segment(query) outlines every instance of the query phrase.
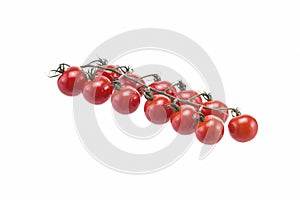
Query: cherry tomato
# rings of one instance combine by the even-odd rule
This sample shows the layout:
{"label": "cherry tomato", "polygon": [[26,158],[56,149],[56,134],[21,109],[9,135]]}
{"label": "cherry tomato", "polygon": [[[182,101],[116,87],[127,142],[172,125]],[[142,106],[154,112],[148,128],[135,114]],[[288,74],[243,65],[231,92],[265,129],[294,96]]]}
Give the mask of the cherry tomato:
{"label": "cherry tomato", "polygon": [[112,95],[111,100],[112,105],[114,109],[118,112],[122,114],[128,114],[132,113],[137,110],[138,107],[140,103],[140,95],[137,90],[130,86],[122,86],[120,90],[115,90]]}
{"label": "cherry tomato", "polygon": [[86,83],[83,89],[83,95],[86,100],[91,103],[97,105],[102,104],[108,100],[112,93],[113,89],[112,83],[111,82],[108,78],[104,76],[100,76]]}
{"label": "cherry tomato", "polygon": [[[178,91],[176,95],[176,96],[178,99],[187,100],[199,94],[199,93],[193,90],[181,90],[183,91]],[[202,100],[200,96],[197,97],[192,99],[191,102],[193,102],[198,104],[202,104]],[[184,105],[187,103],[179,102],[177,103],[180,105]],[[196,106],[197,109],[201,108],[199,107],[201,106]]]}
{"label": "cherry tomato", "polygon": [[[214,115],[218,117],[225,123],[228,117],[228,110],[223,110],[217,111],[204,108],[201,111],[205,116],[210,115]],[[212,100],[214,101],[208,101],[203,103],[203,105],[208,107],[211,108],[227,108],[227,107],[223,102],[216,100]]]}
{"label": "cherry tomato", "polygon": [[60,75],[60,76],[57,81],[57,84],[60,91],[64,94],[68,96],[75,96],[80,94],[84,85],[87,80],[84,74],[79,67],[71,67],[67,69]]}
{"label": "cherry tomato", "polygon": [[215,144],[219,142],[223,136],[224,132],[224,126],[222,121],[217,117],[213,115],[206,115],[205,118],[204,122],[199,122],[196,127],[195,131],[197,139],[202,143],[210,145]]}
{"label": "cherry tomato", "polygon": [[228,125],[229,130],[231,137],[240,142],[246,142],[251,140],[256,136],[258,129],[258,124],[256,120],[256,119],[249,115],[241,115],[231,119]]}
{"label": "cherry tomato", "polygon": [[70,66],[72,67],[67,67],[69,68],[65,69],[65,72],[76,71],[81,71],[81,68],[74,66]]}
{"label": "cherry tomato", "polygon": [[197,124],[196,118],[198,118],[198,115],[194,107],[190,105],[181,105],[179,111],[172,114],[170,118],[171,123],[174,130],[179,133],[185,135],[193,133],[195,131],[195,127]]}
{"label": "cherry tomato", "polygon": [[[96,70],[95,74],[95,78],[102,76],[108,77],[107,78],[111,81],[112,81],[118,78],[119,78],[120,75],[119,74],[112,71],[107,70],[103,69],[100,69],[100,68]],[[109,65],[105,66],[106,68],[115,69],[119,72],[121,73],[121,70],[114,65]]]}
{"label": "cherry tomato", "polygon": [[169,121],[170,117],[173,112],[174,111],[170,108],[167,108],[167,104],[168,106],[171,102],[170,98],[167,97],[163,95],[156,94],[155,96],[154,94],[153,100],[147,100],[144,106],[144,112],[146,116],[149,121],[155,124],[163,124]]}
{"label": "cherry tomato", "polygon": [[[169,83],[171,82],[165,81],[158,81],[154,82],[149,85],[150,87],[163,92],[164,91],[173,84]],[[169,94],[173,96],[175,96],[177,92],[175,88],[173,87],[166,91],[167,94]],[[153,94],[157,94],[159,93],[153,92]]]}
{"label": "cherry tomato", "polygon": [[[123,77],[124,78],[120,78],[120,82],[122,86],[130,86],[137,90],[141,96],[142,94],[142,89],[143,87],[139,84],[135,82]],[[135,74],[126,74],[127,76],[131,78],[138,79],[141,77]],[[144,80],[140,79],[142,80],[138,80],[142,83],[145,84]]]}

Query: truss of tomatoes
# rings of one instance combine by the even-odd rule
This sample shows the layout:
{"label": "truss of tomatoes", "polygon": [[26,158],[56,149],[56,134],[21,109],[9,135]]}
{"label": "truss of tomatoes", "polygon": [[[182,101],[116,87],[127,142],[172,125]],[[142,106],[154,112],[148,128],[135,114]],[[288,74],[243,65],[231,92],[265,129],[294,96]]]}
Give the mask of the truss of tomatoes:
{"label": "truss of tomatoes", "polygon": [[104,103],[110,99],[112,107],[119,113],[124,114],[130,114],[136,111],[140,103],[141,96],[144,96],[147,100],[144,105],[144,112],[147,119],[154,124],[164,124],[170,122],[174,130],[178,133],[184,135],[195,134],[198,140],[203,143],[210,145],[218,143],[224,135],[224,124],[227,120],[231,110],[232,118],[228,124],[228,129],[231,137],[240,142],[246,142],[251,140],[256,136],[258,129],[258,125],[256,119],[249,115],[243,114],[243,116],[237,108],[228,108],[223,102],[216,100],[212,100],[211,94],[202,93],[192,90],[186,90],[184,83],[180,81],[176,83],[171,83],[167,81],[161,80],[159,76],[155,74],[149,75],[154,77],[153,83],[146,85],[143,79],[148,76],[142,77],[133,73],[128,67],[113,65],[108,65],[105,59],[100,59],[80,67],[72,67],[66,64],[62,64],[55,70],[50,71],[55,74],[48,77],[55,77],[59,76],[57,83],[59,90],[64,94],[68,96],[75,96],[82,93],[83,97],[91,104],[99,105]]}

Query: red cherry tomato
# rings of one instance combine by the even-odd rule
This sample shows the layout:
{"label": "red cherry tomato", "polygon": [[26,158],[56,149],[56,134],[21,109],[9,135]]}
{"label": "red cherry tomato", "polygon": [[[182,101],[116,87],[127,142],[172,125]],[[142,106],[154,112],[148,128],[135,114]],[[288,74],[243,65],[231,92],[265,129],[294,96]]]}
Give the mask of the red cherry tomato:
{"label": "red cherry tomato", "polygon": [[[172,85],[170,82],[166,81],[157,81],[152,83],[148,86],[150,87],[163,92],[164,91]],[[166,91],[166,93],[171,95],[174,96],[175,96],[177,92],[175,88],[173,87],[171,88],[170,89]],[[153,94],[157,94],[159,93],[153,92]]]}
{"label": "red cherry tomato", "polygon": [[87,80],[84,74],[79,67],[70,67],[61,74],[57,81],[57,84],[60,91],[64,94],[68,96],[75,96],[80,94],[84,85]]}
{"label": "red cherry tomato", "polygon": [[[118,78],[119,78],[120,75],[119,74],[112,71],[107,70],[103,69],[100,69],[100,68],[96,70],[95,74],[95,78],[102,76],[108,77],[107,78],[111,81],[112,81]],[[114,65],[109,65],[105,66],[106,68],[115,69],[119,72],[121,73],[121,70]]]}
{"label": "red cherry tomato", "polygon": [[[121,79],[120,77],[120,82],[122,86],[130,86],[137,90],[141,96],[142,94],[142,88],[143,88],[140,84],[130,80],[124,77],[122,77]],[[138,79],[141,77],[135,74],[126,74],[127,76],[131,78]],[[139,81],[144,84],[145,84],[144,80],[142,79],[139,80]]]}
{"label": "red cherry tomato", "polygon": [[205,118],[204,122],[199,122],[196,127],[195,131],[197,139],[202,143],[210,145],[215,144],[219,142],[223,136],[224,132],[224,126],[222,121],[217,117],[213,115],[207,115],[209,116],[205,116]]}
{"label": "red cherry tomato", "polygon": [[170,98],[167,97],[163,95],[156,94],[155,96],[154,94],[153,100],[147,100],[144,106],[144,112],[146,116],[149,121],[155,124],[163,124],[169,121],[169,119],[173,111],[171,108],[167,108],[167,104],[168,106],[171,102]]}
{"label": "red cherry tomato", "polygon": [[112,95],[111,100],[112,105],[114,109],[118,112],[122,114],[128,114],[132,113],[137,110],[138,107],[140,103],[140,95],[137,90],[130,86],[122,86],[120,90],[115,90]]}
{"label": "red cherry tomato", "polygon": [[[217,111],[204,108],[201,111],[205,116],[210,115],[214,115],[218,117],[225,123],[228,117],[228,110],[223,110]],[[203,103],[204,106],[211,108],[227,108],[226,104],[223,103],[223,102],[216,100],[212,100],[214,101],[208,101]]]}
{"label": "red cherry tomato", "polygon": [[185,135],[193,133],[195,131],[195,127],[197,123],[198,114],[197,113],[195,109],[195,107],[188,105],[181,105],[179,111],[172,114],[170,118],[171,123],[174,130],[179,133]]}
{"label": "red cherry tomato", "polygon": [[69,68],[65,69],[65,72],[76,71],[81,71],[81,68],[74,66],[70,66],[72,67],[67,67]]}
{"label": "red cherry tomato", "polygon": [[[187,100],[199,94],[199,93],[193,90],[181,90],[183,91],[178,91],[176,95],[176,96],[178,99]],[[192,99],[192,100],[190,101],[198,104],[202,104],[202,101],[201,96],[199,96],[197,97]],[[184,105],[188,103],[178,102],[179,105]],[[198,109],[201,107],[199,106],[195,107]]]}
{"label": "red cherry tomato", "polygon": [[228,125],[229,130],[231,137],[240,142],[246,142],[251,140],[256,136],[258,129],[258,124],[256,120],[256,119],[249,115],[241,115],[231,119]]}
{"label": "red cherry tomato", "polygon": [[86,83],[83,89],[83,92],[82,92],[85,99],[89,102],[97,105],[102,104],[108,100],[112,93],[113,89],[112,83],[111,82],[108,78],[104,76],[100,76],[100,77],[94,79]]}

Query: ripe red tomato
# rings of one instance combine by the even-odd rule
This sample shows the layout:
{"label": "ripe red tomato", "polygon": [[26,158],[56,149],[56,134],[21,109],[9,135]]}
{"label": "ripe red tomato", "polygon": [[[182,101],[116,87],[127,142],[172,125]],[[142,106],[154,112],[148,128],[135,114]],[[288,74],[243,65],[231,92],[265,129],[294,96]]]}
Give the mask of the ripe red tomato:
{"label": "ripe red tomato", "polygon": [[189,105],[181,105],[179,111],[172,114],[170,118],[171,123],[174,130],[179,133],[185,135],[193,133],[195,131],[195,127],[197,124],[196,118],[198,118],[198,114],[193,106]]}
{"label": "ripe red tomato", "polygon": [[81,68],[74,66],[70,66],[72,67],[69,67],[66,69],[65,70],[66,73],[68,70],[68,72],[73,71],[81,71]]}
{"label": "ripe red tomato", "polygon": [[[107,78],[111,81],[112,81],[118,78],[119,78],[120,75],[119,74],[112,71],[101,69],[100,68],[96,70],[95,73],[95,78],[102,76],[108,77]],[[121,70],[114,65],[108,65],[104,67],[112,69],[114,69],[114,68],[119,72],[121,73]]]}
{"label": "ripe red tomato", "polygon": [[[130,86],[137,90],[141,96],[142,94],[142,89],[143,87],[139,84],[124,77],[122,77],[121,79],[120,77],[120,82],[122,86]],[[131,78],[138,79],[141,77],[135,74],[126,74],[127,76]],[[145,84],[144,80],[140,79],[142,80],[138,80],[142,83]]]}
{"label": "ripe red tomato", "polygon": [[199,122],[196,127],[195,131],[197,139],[202,143],[210,145],[215,144],[219,142],[223,136],[224,132],[224,126],[222,121],[217,117],[213,115],[207,115],[209,116],[205,116],[205,118],[204,122]]}
{"label": "ripe red tomato", "polygon": [[246,142],[251,140],[256,136],[258,129],[258,124],[256,120],[256,119],[249,115],[241,115],[231,119],[228,125],[229,130],[231,137],[240,142]]}
{"label": "ripe red tomato", "polygon": [[[183,91],[178,91],[176,95],[176,96],[178,99],[187,100],[199,94],[199,93],[193,90],[181,90]],[[199,96],[197,97],[192,99],[192,100],[190,101],[198,104],[202,104],[202,101],[201,96]],[[188,103],[178,102],[179,105],[184,105]],[[196,106],[197,109],[201,108],[199,107],[201,106]]]}
{"label": "ripe red tomato", "polygon": [[115,90],[112,95],[111,100],[112,105],[114,109],[118,112],[122,114],[128,114],[132,113],[137,110],[138,107],[140,103],[140,95],[137,90],[130,86],[122,86],[120,90]]}
{"label": "ripe red tomato", "polygon": [[169,121],[170,117],[173,112],[174,111],[170,108],[165,107],[171,103],[171,99],[163,95],[161,95],[157,94],[153,96],[153,100],[147,100],[144,106],[144,112],[146,116],[149,121],[155,124],[163,124]]}
{"label": "ripe red tomato", "polygon": [[57,81],[57,84],[60,91],[64,94],[68,96],[75,96],[80,94],[85,83],[86,81],[87,83],[87,79],[81,69],[77,67],[71,67],[67,69],[60,75],[60,76]]}
{"label": "ripe red tomato", "polygon": [[108,78],[104,76],[100,76],[100,77],[94,79],[86,83],[84,87],[82,92],[85,99],[89,102],[97,105],[102,104],[108,100],[112,93],[113,89],[112,83],[111,82]]}
{"label": "ripe red tomato", "polygon": [[[171,82],[165,81],[157,81],[152,83],[148,86],[150,87],[163,92],[164,91],[173,84],[169,83]],[[166,93],[171,95],[174,96],[175,96],[177,92],[176,90],[177,89],[173,87],[171,88],[170,89],[166,91]],[[153,92],[153,94],[157,94],[159,93]]]}
{"label": "ripe red tomato", "polygon": [[[204,108],[201,111],[205,116],[210,115],[214,115],[218,117],[225,123],[228,117],[228,110],[223,110],[217,111]],[[216,100],[212,100],[214,101],[208,101],[203,103],[203,105],[208,107],[211,108],[227,108],[226,104],[223,103],[223,102]]]}

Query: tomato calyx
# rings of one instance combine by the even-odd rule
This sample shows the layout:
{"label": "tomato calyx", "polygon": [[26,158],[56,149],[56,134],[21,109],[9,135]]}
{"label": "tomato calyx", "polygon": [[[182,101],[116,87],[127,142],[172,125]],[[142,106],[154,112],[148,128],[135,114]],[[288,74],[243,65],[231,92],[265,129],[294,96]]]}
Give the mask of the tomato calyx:
{"label": "tomato calyx", "polygon": [[96,73],[96,69],[92,68],[88,69],[85,73],[85,74],[88,80],[90,80],[90,81],[95,79]]}
{"label": "tomato calyx", "polygon": [[241,111],[240,113],[239,108],[228,108],[232,111],[231,112],[232,117],[236,117],[241,115]]}
{"label": "tomato calyx", "polygon": [[199,95],[203,97],[206,101],[212,101],[213,98],[212,97],[211,93],[208,93],[204,91],[205,92],[200,93]]}
{"label": "tomato calyx", "polygon": [[198,116],[197,121],[202,122],[206,121],[205,120],[205,116],[202,112],[198,111]]}
{"label": "tomato calyx", "polygon": [[180,107],[177,103],[176,98],[174,101],[166,106],[166,108],[170,108],[171,109],[175,112],[179,112],[180,111]]}
{"label": "tomato calyx", "polygon": [[84,66],[90,66],[94,64],[97,66],[103,66],[108,64],[108,60],[103,58],[98,57],[98,59],[92,61],[86,65]]}
{"label": "tomato calyx", "polygon": [[154,97],[154,96],[150,89],[148,88],[142,88],[142,92],[144,96],[147,100],[152,101]]}
{"label": "tomato calyx", "polygon": [[165,89],[165,92],[175,87],[176,87],[181,91],[182,90],[186,90],[186,84],[181,80],[178,81],[173,83],[169,86],[169,87]]}
{"label": "tomato calyx", "polygon": [[211,101],[212,99],[212,95],[211,94],[204,91],[204,92],[198,94],[189,98],[188,100],[190,101],[196,99],[198,97],[202,97],[207,101]]}
{"label": "tomato calyx", "polygon": [[133,69],[131,68],[129,67],[131,66],[122,66],[116,65],[116,69],[120,69],[124,75],[125,74],[133,73]]}
{"label": "tomato calyx", "polygon": [[119,79],[115,79],[117,80],[113,80],[112,84],[114,88],[114,90],[118,90],[117,91],[121,90],[122,87],[120,82]]}
{"label": "tomato calyx", "polygon": [[48,75],[49,78],[52,78],[60,76],[65,70],[67,66],[68,68],[71,66],[65,63],[62,63],[61,65],[60,63],[58,68],[54,70],[50,70],[49,74]]}

